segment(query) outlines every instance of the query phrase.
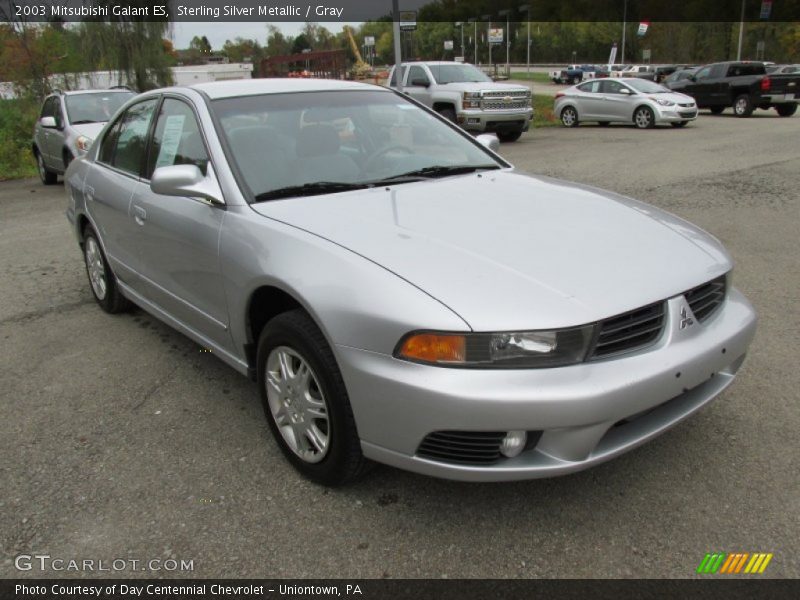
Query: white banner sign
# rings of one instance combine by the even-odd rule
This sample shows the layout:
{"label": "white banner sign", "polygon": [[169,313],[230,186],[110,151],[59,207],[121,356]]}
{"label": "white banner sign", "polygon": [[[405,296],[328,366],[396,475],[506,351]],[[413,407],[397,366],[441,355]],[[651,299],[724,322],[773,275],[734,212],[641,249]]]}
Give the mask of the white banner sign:
{"label": "white banner sign", "polygon": [[444,50],[453,50],[454,44],[452,40],[445,40],[444,43]]}
{"label": "white banner sign", "polygon": [[617,46],[615,42],[612,47],[608,63],[609,69],[609,71],[611,67],[615,62],[617,54]]}

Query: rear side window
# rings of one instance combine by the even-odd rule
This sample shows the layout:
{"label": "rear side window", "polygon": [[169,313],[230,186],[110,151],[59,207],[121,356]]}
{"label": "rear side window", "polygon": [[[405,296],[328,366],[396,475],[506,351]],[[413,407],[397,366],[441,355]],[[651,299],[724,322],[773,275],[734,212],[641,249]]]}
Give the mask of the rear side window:
{"label": "rear side window", "polygon": [[198,123],[192,109],[184,102],[176,99],[166,98],[162,105],[155,128],[146,173],[148,179],[156,168],[167,166],[191,164],[198,166],[205,175],[209,159]]}
{"label": "rear side window", "polygon": [[733,77],[738,76],[759,75],[767,73],[766,72],[764,65],[759,63],[755,63],[751,64],[746,64],[730,65],[727,75]]}
{"label": "rear side window", "polygon": [[143,164],[147,143],[147,137],[151,121],[158,99],[154,98],[133,105],[120,117],[104,139],[100,151],[100,160],[128,173],[138,176]]}
{"label": "rear side window", "polygon": [[577,87],[581,92],[588,93],[598,93],[600,88],[600,80],[592,80],[592,81],[581,84]]}

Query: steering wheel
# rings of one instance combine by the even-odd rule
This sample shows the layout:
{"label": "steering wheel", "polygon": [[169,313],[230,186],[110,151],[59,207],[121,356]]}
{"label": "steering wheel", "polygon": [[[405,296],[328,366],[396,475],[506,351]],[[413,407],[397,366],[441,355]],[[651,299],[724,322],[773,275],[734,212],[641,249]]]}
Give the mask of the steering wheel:
{"label": "steering wheel", "polygon": [[364,166],[365,171],[369,172],[373,170],[378,160],[393,151],[399,151],[409,155],[413,155],[414,151],[406,146],[399,144],[392,144],[379,150],[369,158],[367,160]]}

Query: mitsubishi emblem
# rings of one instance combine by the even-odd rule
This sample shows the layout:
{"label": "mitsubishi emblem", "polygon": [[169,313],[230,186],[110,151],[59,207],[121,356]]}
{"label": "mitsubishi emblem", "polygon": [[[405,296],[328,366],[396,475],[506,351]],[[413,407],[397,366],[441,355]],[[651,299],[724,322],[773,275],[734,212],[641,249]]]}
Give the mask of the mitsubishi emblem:
{"label": "mitsubishi emblem", "polygon": [[694,318],[688,315],[688,311],[686,306],[682,306],[680,311],[680,315],[681,319],[679,323],[679,328],[682,330],[694,324]]}

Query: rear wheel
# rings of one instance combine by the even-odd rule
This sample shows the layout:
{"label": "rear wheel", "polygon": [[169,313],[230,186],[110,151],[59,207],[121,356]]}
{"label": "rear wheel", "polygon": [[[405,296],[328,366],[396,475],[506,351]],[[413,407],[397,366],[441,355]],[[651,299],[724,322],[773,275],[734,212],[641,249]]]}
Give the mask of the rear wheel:
{"label": "rear wheel", "polygon": [[749,117],[752,115],[754,108],[750,96],[746,94],[742,94],[736,98],[733,105],[734,113],[737,117]]}
{"label": "rear wheel", "polygon": [[343,484],[361,475],[370,464],[363,456],[346,388],[332,351],[321,331],[303,310],[295,310],[281,314],[267,323],[259,337],[257,357],[259,389],[268,424],[282,452],[298,471],[313,481],[330,486]]}
{"label": "rear wheel", "polygon": [[655,117],[652,110],[646,106],[640,106],[634,113],[634,123],[636,127],[641,129],[652,128],[655,126]]}
{"label": "rear wheel", "polygon": [[85,265],[91,288],[96,301],[104,311],[113,314],[123,312],[130,308],[130,303],[120,292],[115,276],[111,270],[95,233],[90,227],[85,233],[83,246]]}
{"label": "rear wheel", "polygon": [[716,115],[722,114],[726,107],[716,106],[715,107],[711,107],[710,110],[711,114]]}
{"label": "rear wheel", "polygon": [[520,138],[522,134],[522,130],[516,130],[514,131],[498,131],[497,134],[498,137],[501,142],[515,142]]}
{"label": "rear wheel", "polygon": [[564,126],[569,127],[576,127],[579,123],[578,114],[575,108],[571,106],[566,106],[561,112],[561,121]]}
{"label": "rear wheel", "polygon": [[687,125],[688,123],[688,121],[681,121],[679,122],[673,122],[671,123],[672,127],[677,128],[681,128]]}
{"label": "rear wheel", "polygon": [[782,104],[775,107],[780,117],[789,117],[795,114],[797,110],[797,104]]}
{"label": "rear wheel", "polygon": [[37,163],[37,168],[40,178],[44,185],[54,185],[57,181],[57,174],[48,169],[40,152],[36,151],[35,156]]}

